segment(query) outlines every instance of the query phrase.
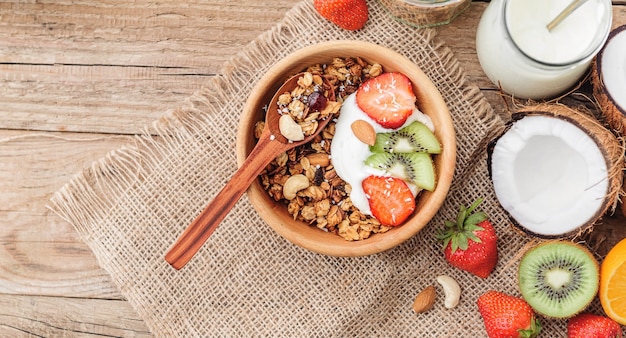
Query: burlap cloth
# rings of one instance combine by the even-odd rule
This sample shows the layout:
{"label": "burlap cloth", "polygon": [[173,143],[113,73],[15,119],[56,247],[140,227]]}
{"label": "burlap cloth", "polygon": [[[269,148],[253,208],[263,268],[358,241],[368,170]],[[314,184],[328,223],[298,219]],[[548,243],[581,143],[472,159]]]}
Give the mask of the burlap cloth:
{"label": "burlap cloth", "polygon": [[[256,336],[289,337],[478,337],[486,335],[476,304],[476,298],[490,288],[519,296],[516,284],[517,254],[530,239],[515,232],[495,199],[486,166],[485,142],[504,124],[476,87],[466,82],[464,75],[453,55],[434,35],[435,30],[420,30],[394,21],[377,1],[370,1],[370,19],[365,29],[355,32],[342,31],[318,16],[310,1],[303,1],[287,13],[283,21],[256,39],[226,65],[222,73],[173,113],[147,127],[145,135],[136,136],[134,143],[117,150],[91,165],[54,195],[50,207],[74,226],[122,293],[157,337],[241,337]],[[329,257],[304,250],[279,237],[257,214],[244,196],[192,261],[180,271],[176,271],[164,261],[164,254],[177,237],[236,170],[235,137],[240,112],[248,94],[256,82],[272,64],[290,52],[313,43],[339,39],[353,39],[369,41],[394,49],[412,60],[426,72],[442,93],[451,111],[458,138],[458,163],[451,191],[442,209],[423,231],[398,247],[376,255],[354,258]],[[499,235],[499,263],[492,275],[484,280],[451,267],[445,261],[434,235],[445,219],[454,218],[459,203],[469,204],[477,197],[487,198],[480,208],[489,213]],[[436,306],[427,313],[415,314],[411,308],[415,294],[435,281],[439,274],[447,274],[459,281],[463,291],[460,305],[451,311],[443,306],[443,289],[438,286]],[[565,336],[565,321],[544,320],[544,337]]]}

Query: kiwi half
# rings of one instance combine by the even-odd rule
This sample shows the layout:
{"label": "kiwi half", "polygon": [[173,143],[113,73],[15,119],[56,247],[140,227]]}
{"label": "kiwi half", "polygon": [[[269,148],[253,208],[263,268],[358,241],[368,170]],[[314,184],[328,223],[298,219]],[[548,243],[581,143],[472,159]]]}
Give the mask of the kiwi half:
{"label": "kiwi half", "polygon": [[415,121],[410,124],[396,131],[383,133],[377,133],[374,145],[370,147],[370,151],[375,152],[405,153],[418,152],[424,152],[432,154],[437,154],[441,153],[441,146],[438,140],[432,131],[423,123],[419,121]]}
{"label": "kiwi half", "polygon": [[550,241],[536,246],[524,254],[519,266],[518,277],[519,285],[522,296],[537,313],[550,318],[568,318],[580,312],[586,308],[597,294],[599,283],[599,264],[587,248],[579,244],[567,241]]}
{"label": "kiwi half", "polygon": [[375,153],[371,155],[366,159],[365,164],[372,167],[383,171],[390,175],[414,184],[418,187],[430,191],[434,190],[435,184],[435,173],[433,161],[430,155],[422,152],[406,153],[390,153],[384,152],[382,153]]}

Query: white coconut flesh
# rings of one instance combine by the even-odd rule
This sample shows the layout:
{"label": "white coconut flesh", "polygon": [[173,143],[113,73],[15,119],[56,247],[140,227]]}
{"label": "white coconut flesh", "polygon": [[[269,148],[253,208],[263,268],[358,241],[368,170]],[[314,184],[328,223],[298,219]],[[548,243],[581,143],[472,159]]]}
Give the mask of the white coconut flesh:
{"label": "white coconut flesh", "polygon": [[611,96],[615,103],[620,107],[622,111],[626,111],[626,95],[623,94],[626,93],[626,30],[622,30],[612,37],[607,42],[602,53],[602,76],[605,88]]}
{"label": "white coconut flesh", "polygon": [[514,123],[509,130],[496,141],[491,156],[491,171],[495,193],[501,205],[521,227],[536,235],[548,237],[556,237],[573,232],[593,219],[601,208],[609,187],[606,161],[600,149],[594,140],[577,126],[563,119],[547,116],[527,115]]}

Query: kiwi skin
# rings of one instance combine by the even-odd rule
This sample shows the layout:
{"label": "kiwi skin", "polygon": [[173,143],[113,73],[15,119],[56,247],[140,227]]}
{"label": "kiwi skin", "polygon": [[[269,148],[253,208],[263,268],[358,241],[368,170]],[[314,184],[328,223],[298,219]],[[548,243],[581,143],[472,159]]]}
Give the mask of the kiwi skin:
{"label": "kiwi skin", "polygon": [[[520,262],[518,272],[518,285],[523,297],[537,313],[547,318],[560,319],[570,318],[586,309],[593,300],[597,294],[599,286],[599,266],[598,262],[591,252],[585,247],[579,244],[565,240],[549,240],[538,245],[532,248],[525,253]],[[563,258],[557,255],[564,255],[565,252],[573,251],[577,251],[579,257],[575,257],[577,262],[583,261],[584,265],[581,273],[588,273],[591,280],[583,284],[591,283],[591,287],[584,295],[577,295],[582,298],[576,300],[576,302],[572,299],[568,300],[566,304],[562,304],[560,309],[558,305],[551,309],[546,309],[546,304],[549,300],[534,297],[533,292],[540,292],[540,290],[530,288],[524,286],[529,275],[523,271],[530,263],[527,260],[535,258],[540,259],[543,257],[537,255],[541,253],[545,253],[545,258],[549,255],[548,259],[553,258]]]}
{"label": "kiwi skin", "polygon": [[375,144],[370,147],[370,151],[375,153],[380,152],[400,153],[417,152],[424,152],[432,154],[440,154],[442,150],[440,143],[432,131],[423,123],[419,121],[415,121],[401,129],[391,132],[381,133],[377,133]]}

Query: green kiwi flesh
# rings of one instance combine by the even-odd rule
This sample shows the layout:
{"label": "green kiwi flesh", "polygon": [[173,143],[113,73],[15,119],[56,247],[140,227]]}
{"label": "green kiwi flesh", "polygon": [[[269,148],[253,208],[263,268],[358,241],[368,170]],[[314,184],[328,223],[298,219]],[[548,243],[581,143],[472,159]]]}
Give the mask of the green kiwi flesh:
{"label": "green kiwi flesh", "polygon": [[518,279],[521,295],[537,313],[550,318],[568,318],[580,312],[586,308],[597,294],[599,283],[599,267],[597,261],[589,251],[581,245],[567,241],[552,241],[538,245],[526,252],[519,264]]}
{"label": "green kiwi flesh", "polygon": [[404,180],[407,182],[415,184],[418,187],[430,191],[434,190],[435,184],[435,178],[434,165],[432,159],[429,154],[420,152],[406,153],[390,153],[385,152],[381,153],[375,153],[371,155],[366,159],[365,164],[372,167],[383,171],[390,175]]}
{"label": "green kiwi flesh", "polygon": [[414,152],[424,152],[432,154],[437,154],[441,153],[441,145],[431,130],[423,123],[419,121],[415,121],[397,131],[382,133],[377,133],[375,144],[369,148],[371,152],[409,153]]}

